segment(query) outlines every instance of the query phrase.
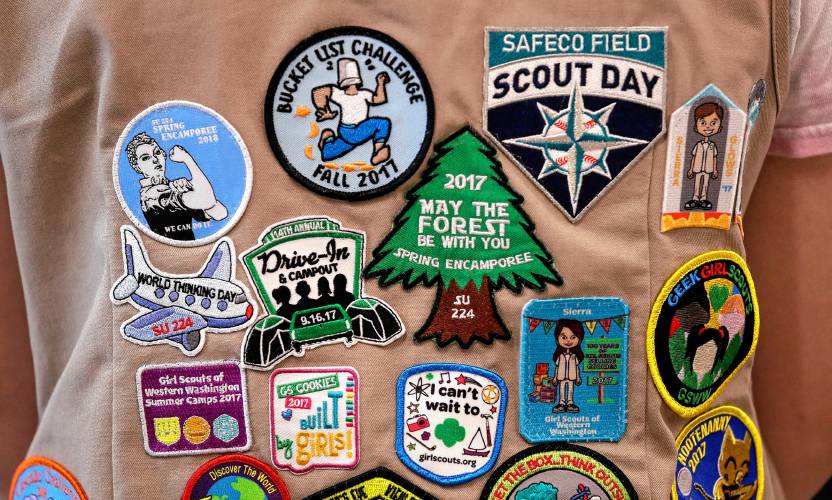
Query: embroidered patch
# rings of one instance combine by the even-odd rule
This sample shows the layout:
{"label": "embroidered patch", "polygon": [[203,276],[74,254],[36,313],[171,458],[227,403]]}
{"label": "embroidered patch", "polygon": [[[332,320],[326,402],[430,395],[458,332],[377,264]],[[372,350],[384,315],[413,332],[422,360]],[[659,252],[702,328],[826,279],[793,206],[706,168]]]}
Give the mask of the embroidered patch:
{"label": "embroidered patch", "polygon": [[520,377],[520,433],[528,442],[567,441],[619,441],[626,429],[626,414],[629,307],[619,298],[568,298],[561,299],[533,300],[524,307],[522,318]]}
{"label": "embroidered patch", "polygon": [[242,283],[235,279],[234,262],[234,246],[231,238],[225,238],[216,244],[202,270],[198,274],[180,275],[160,272],[148,262],[146,249],[136,233],[128,226],[122,226],[121,231],[125,273],[111,289],[111,298],[114,304],[130,303],[141,312],[120,326],[120,332],[126,340],[141,345],[164,343],[176,346],[186,355],[194,356],[201,351],[205,340],[204,332],[227,332],[243,328],[254,317],[254,308]]}
{"label": "embroidered patch", "polygon": [[53,460],[42,456],[36,456],[25,459],[17,468],[12,479],[9,500],[37,500],[41,499],[60,500],[87,500],[87,496],[77,479],[66,469],[61,465]]}
{"label": "embroidered patch", "polygon": [[342,228],[338,221],[325,217],[313,217],[284,221],[266,230],[261,237],[261,243],[240,257],[268,313],[250,329],[243,343],[241,356],[246,367],[266,369],[289,355],[302,356],[305,350],[334,342],[343,342],[348,346],[355,342],[363,342],[386,345],[405,333],[402,322],[390,306],[378,299],[364,296],[361,269],[363,264],[365,233]]}
{"label": "embroidered patch", "polygon": [[181,500],[195,500],[216,499],[239,500],[249,499],[268,500],[290,500],[287,488],[276,472],[263,462],[248,455],[238,454],[228,454],[212,459],[204,464],[190,477]]}
{"label": "embroidered patch", "polygon": [[570,221],[577,222],[585,212],[633,164],[664,131],[666,44],[666,28],[528,29],[486,28],[484,124],[487,131],[530,179],[559,207]]}
{"label": "embroidered patch", "polygon": [[759,330],[759,310],[753,281],[745,261],[736,253],[729,251],[713,251],[702,254],[686,263],[668,279],[654,303],[649,321],[646,341],[648,362],[655,385],[665,401],[675,412],[684,417],[692,417],[707,408],[753,352],[756,346]]}
{"label": "embroidered patch", "polygon": [[426,492],[387,468],[379,467],[309,496],[304,500],[345,500],[349,499],[394,500],[438,500],[434,496]]}
{"label": "embroidered patch", "polygon": [[745,161],[750,142],[750,137],[760,113],[761,108],[765,101],[767,86],[765,81],[761,79],[756,82],[752,88],[748,100],[746,115],[747,115],[747,122],[743,144],[743,150],[742,159],[740,162],[740,172],[738,176],[739,181],[738,185],[735,206],[735,219],[741,232],[744,237],[744,232],[742,222],[742,189],[744,174]]}
{"label": "embroidered patch", "polygon": [[248,202],[252,181],[252,166],[248,151],[239,133],[218,113],[202,105],[184,101],[168,101],[151,106],[129,122],[115,146],[113,162],[113,180],[118,199],[131,221],[146,234],[159,241],[177,246],[196,246],[212,242],[230,230],[240,218]]}
{"label": "embroidered patch", "polygon": [[724,499],[733,498],[747,500],[763,498],[764,470],[762,443],[759,433],[751,418],[739,409],[732,406],[723,406],[714,409],[694,419],[682,431],[676,439],[677,448],[676,472],[673,490],[673,500],[694,498],[713,499]]}
{"label": "embroidered patch", "polygon": [[352,367],[328,367],[324,368],[277,368],[270,377],[270,416],[272,439],[272,461],[280,469],[286,469],[296,474],[306,473],[314,469],[354,468],[359,462],[359,375]]}
{"label": "embroidered patch", "polygon": [[508,391],[502,378],[493,372],[477,367],[459,364],[435,363],[418,365],[406,369],[398,378],[397,391],[396,446],[398,456],[409,468],[426,478],[445,485],[459,484],[483,475],[493,466],[499,455],[508,396]]}
{"label": "embroidered patch", "polygon": [[400,281],[406,289],[419,285],[437,287],[437,295],[430,317],[416,334],[418,341],[433,339],[441,346],[456,342],[465,349],[477,340],[490,345],[494,339],[510,339],[510,333],[496,310],[493,293],[504,287],[518,293],[524,286],[542,291],[548,283],[559,285],[563,282],[554,267],[551,256],[534,234],[534,225],[522,207],[523,198],[511,188],[492,147],[471,128],[466,126],[435,146],[435,152],[419,183],[407,193],[407,203],[394,221],[393,230],[373,252],[374,259],[365,270],[366,277],[378,277],[382,287]]}
{"label": "embroidered patch", "polygon": [[638,496],[629,480],[619,468],[603,455],[588,448],[566,443],[557,443],[532,446],[516,454],[507,460],[491,475],[482,492],[479,500],[512,499],[518,500],[547,499],[592,500],[638,500]]}
{"label": "embroidered patch", "polygon": [[424,159],[433,132],[434,106],[430,86],[418,62],[400,43],[383,33],[362,27],[343,27],[320,32],[304,40],[282,60],[271,80],[266,97],[265,119],[268,138],[279,163],[298,181],[315,192],[340,199],[366,199],[392,191],[412,175]]}
{"label": "embroidered patch", "polygon": [[673,113],[670,121],[661,230],[666,231],[687,227],[707,227],[728,230],[732,220],[746,126],[746,113],[739,108],[717,87],[710,84]]}
{"label": "embroidered patch", "polygon": [[162,456],[239,451],[250,449],[251,444],[245,375],[237,361],[212,361],[211,362],[147,365],[140,367],[136,374],[140,415],[143,431],[145,451],[152,456]]}

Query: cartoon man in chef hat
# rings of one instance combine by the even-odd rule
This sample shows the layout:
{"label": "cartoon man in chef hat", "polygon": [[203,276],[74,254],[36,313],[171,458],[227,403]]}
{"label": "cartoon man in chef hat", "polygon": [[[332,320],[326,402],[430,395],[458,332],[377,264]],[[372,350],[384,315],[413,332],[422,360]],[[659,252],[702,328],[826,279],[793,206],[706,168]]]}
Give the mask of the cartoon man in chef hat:
{"label": "cartoon man in chef hat", "polygon": [[323,129],[318,145],[323,161],[330,161],[343,156],[361,145],[371,141],[373,145],[372,164],[377,165],[387,160],[390,156],[390,147],[387,143],[391,129],[391,120],[385,117],[369,117],[369,108],[387,103],[386,85],[391,80],[386,72],[381,72],[376,75],[376,86],[374,92],[362,87],[362,80],[358,61],[348,58],[342,58],[337,61],[337,70],[338,82],[335,86],[330,84],[317,87],[312,90],[312,100],[316,110],[317,121],[321,122],[336,118],[339,112],[330,108],[330,103],[335,103],[340,109],[340,119],[336,132],[330,129]]}

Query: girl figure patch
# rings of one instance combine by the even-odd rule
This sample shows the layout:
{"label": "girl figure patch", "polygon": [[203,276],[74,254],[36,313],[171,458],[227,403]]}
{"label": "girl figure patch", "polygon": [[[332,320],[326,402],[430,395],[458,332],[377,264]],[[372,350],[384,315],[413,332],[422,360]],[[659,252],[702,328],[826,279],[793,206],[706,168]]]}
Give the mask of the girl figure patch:
{"label": "girl figure patch", "polygon": [[218,113],[199,104],[183,101],[168,101],[151,106],[137,116],[126,127],[114,149],[113,168],[114,187],[120,203],[133,224],[146,234],[159,241],[178,246],[198,246],[214,241],[230,230],[242,214],[248,202],[252,179],[252,167],[248,151],[238,132]]}
{"label": "girl figure patch", "polygon": [[670,122],[663,208],[661,227],[662,232],[685,227],[707,227],[728,230],[732,221],[737,193],[746,124],[746,114],[715,86],[710,84],[673,113]]}
{"label": "girl figure patch", "polygon": [[573,298],[563,299],[532,300],[523,310],[520,373],[520,432],[528,442],[575,441],[619,441],[626,428],[627,347],[629,307],[618,298]]}

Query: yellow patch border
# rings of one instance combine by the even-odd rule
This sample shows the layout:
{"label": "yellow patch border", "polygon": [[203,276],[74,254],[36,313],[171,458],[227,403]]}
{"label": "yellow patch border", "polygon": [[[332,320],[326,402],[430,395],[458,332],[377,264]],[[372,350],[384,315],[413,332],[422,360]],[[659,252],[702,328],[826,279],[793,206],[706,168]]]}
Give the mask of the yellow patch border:
{"label": "yellow patch border", "polygon": [[[678,458],[678,450],[688,433],[699,424],[717,415],[729,415],[738,418],[746,427],[751,432],[755,447],[756,456],[758,464],[758,481],[759,485],[755,498],[764,498],[765,472],[763,445],[762,439],[758,429],[750,416],[737,407],[730,405],[723,405],[710,410],[691,420],[678,434],[676,440],[676,455]],[[671,494],[673,500],[679,500],[676,492],[677,488],[676,475],[674,472],[674,479]]]}
{"label": "yellow patch border", "polygon": [[[759,339],[760,315],[756,291],[752,276],[746,262],[738,253],[727,250],[718,250],[703,253],[689,260],[674,272],[666,281],[653,304],[647,327],[646,343],[647,359],[654,385],[667,405],[677,414],[686,418],[692,418],[709,408],[714,401],[754,353]],[[681,278],[694,268],[709,261],[721,259],[729,260],[740,266],[747,279],[754,309],[754,327],[752,344],[746,356],[740,361],[732,372],[714,391],[704,402],[694,407],[687,407],[680,404],[671,396],[664,383],[659,372],[655,352],[655,330],[662,306],[670,292]]]}

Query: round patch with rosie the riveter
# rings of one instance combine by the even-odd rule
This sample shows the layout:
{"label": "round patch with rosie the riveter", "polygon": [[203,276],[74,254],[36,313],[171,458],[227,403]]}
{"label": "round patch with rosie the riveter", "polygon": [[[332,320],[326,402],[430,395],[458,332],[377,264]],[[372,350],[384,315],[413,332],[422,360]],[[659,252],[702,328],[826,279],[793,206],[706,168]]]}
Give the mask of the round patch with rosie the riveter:
{"label": "round patch with rosie the riveter", "polygon": [[678,414],[685,417],[695,416],[710,405],[755,349],[759,331],[759,311],[754,284],[747,266],[742,257],[732,251],[713,251],[699,255],[685,264],[666,282],[654,304],[649,321],[646,341],[648,362],[655,385],[666,403]]}
{"label": "round patch with rosie the riveter", "polygon": [[380,32],[360,27],[341,27],[320,32],[302,41],[280,63],[270,82],[265,103],[265,120],[268,138],[276,157],[287,172],[309,189],[330,197],[354,200],[371,198],[393,190],[411,176],[425,157],[431,138],[434,120],[434,105],[430,86],[416,59],[397,41]]}
{"label": "round patch with rosie the riveter", "polygon": [[232,228],[240,218],[248,203],[252,181],[252,166],[248,151],[239,133],[218,113],[202,105],[185,101],[167,101],[149,107],[128,123],[115,147],[113,162],[114,187],[120,203],[131,221],[146,234],[159,241],[178,246],[199,246],[216,240]]}
{"label": "round patch with rosie the riveter", "polygon": [[87,496],[82,487],[75,477],[61,465],[53,460],[45,457],[35,456],[26,459],[18,466],[12,479],[9,500],[26,500],[48,498],[52,500],[87,500]]}
{"label": "round patch with rosie the riveter", "polygon": [[187,484],[181,500],[225,499],[232,500],[256,499],[261,500],[290,500],[287,488],[276,472],[266,464],[250,456],[241,454],[230,454],[218,457],[207,462],[194,472]]}
{"label": "round patch with rosie the riveter", "polygon": [[559,499],[596,500],[637,500],[638,496],[629,480],[619,468],[604,456],[590,449],[581,446],[564,443],[555,443],[533,446],[522,451],[509,458],[491,475],[482,492],[480,500],[510,499],[515,500]]}
{"label": "round patch with rosie the riveter", "polygon": [[701,498],[726,499],[732,498],[748,500],[763,498],[764,475],[762,442],[758,431],[750,417],[738,408],[731,406],[722,406],[709,411],[690,422],[677,437],[677,456],[674,486],[672,492],[673,500]]}

